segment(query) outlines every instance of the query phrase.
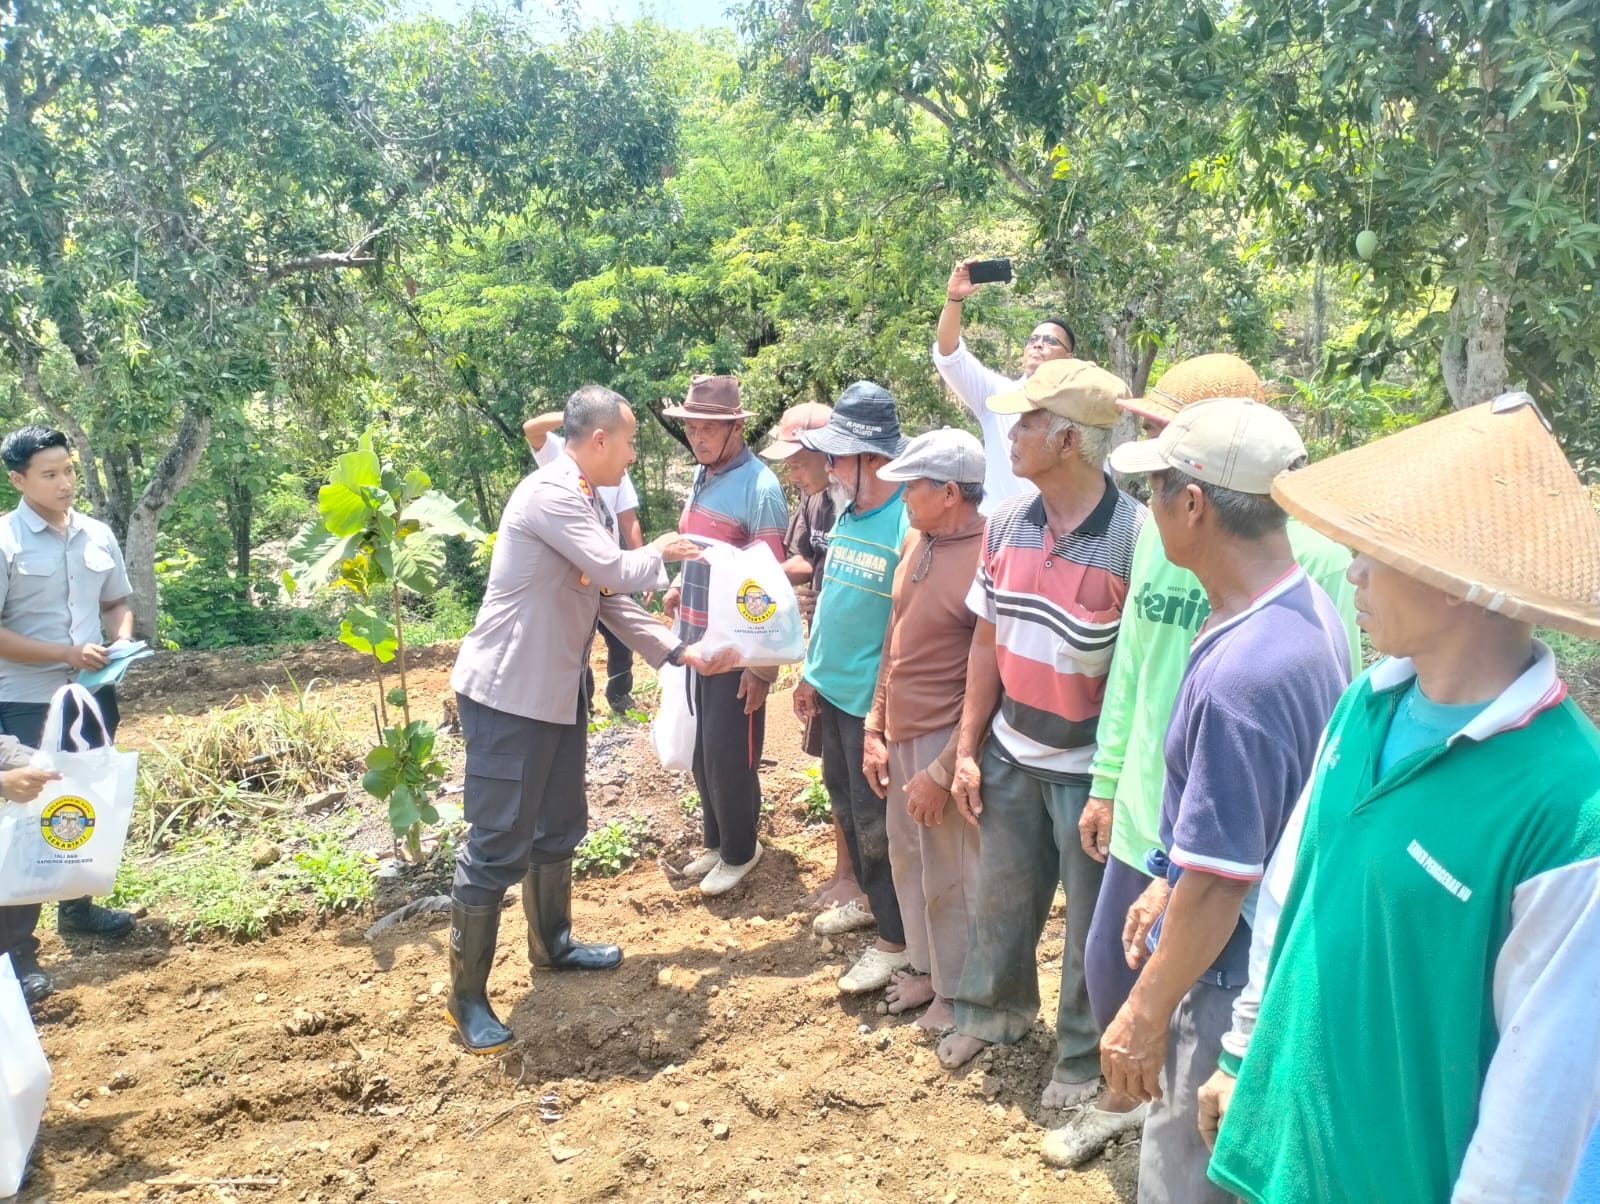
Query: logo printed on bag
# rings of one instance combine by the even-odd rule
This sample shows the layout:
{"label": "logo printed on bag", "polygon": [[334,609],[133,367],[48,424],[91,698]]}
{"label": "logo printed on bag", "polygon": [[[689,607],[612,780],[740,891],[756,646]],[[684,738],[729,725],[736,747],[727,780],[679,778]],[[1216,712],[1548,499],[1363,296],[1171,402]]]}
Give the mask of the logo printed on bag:
{"label": "logo printed on bag", "polygon": [[775,613],[777,608],[775,602],[756,580],[751,579],[745,581],[740,589],[737,600],[737,610],[747,620],[754,623],[763,623]]}
{"label": "logo printed on bag", "polygon": [[66,851],[76,850],[88,842],[94,834],[96,821],[92,805],[84,798],[64,795],[47,805],[41,815],[41,832],[45,841],[55,848]]}

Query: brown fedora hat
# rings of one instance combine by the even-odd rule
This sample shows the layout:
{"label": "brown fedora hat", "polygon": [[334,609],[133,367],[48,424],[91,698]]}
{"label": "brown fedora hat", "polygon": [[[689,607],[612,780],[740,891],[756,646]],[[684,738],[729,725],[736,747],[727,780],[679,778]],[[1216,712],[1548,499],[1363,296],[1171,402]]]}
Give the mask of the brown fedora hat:
{"label": "brown fedora hat", "polygon": [[1509,392],[1489,402],[1426,422],[1276,478],[1271,494],[1287,512],[1324,534],[1426,584],[1514,620],[1548,626],[1590,638],[1600,638],[1600,516],[1530,396]]}
{"label": "brown fedora hat", "polygon": [[702,375],[693,376],[684,404],[666,408],[663,412],[665,416],[680,419],[732,420],[756,416],[752,412],[741,407],[739,381],[732,375]]}

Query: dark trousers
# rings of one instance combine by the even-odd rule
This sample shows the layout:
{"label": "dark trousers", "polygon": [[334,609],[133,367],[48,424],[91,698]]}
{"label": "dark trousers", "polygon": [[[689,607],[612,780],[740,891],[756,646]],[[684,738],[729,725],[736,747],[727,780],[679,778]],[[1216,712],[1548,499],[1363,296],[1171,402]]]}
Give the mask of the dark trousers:
{"label": "dark trousers", "polygon": [[765,704],[752,715],[744,714],[744,701],[738,697],[742,670],[707,677],[692,673],[697,730],[692,770],[701,801],[705,848],[720,850],[722,860],[729,865],[745,865],[755,856],[761,799],[759,773],[765,733]]}
{"label": "dark trousers", "polygon": [[870,789],[863,769],[864,719],[840,710],[818,694],[821,713],[815,721],[820,726],[822,743],[822,776],[835,817],[843,832],[856,878],[870,902],[881,939],[889,944],[905,944],[905,930],[892,874],[887,819],[887,802]]}
{"label": "dark trousers", "polygon": [[1084,972],[1091,1008],[1097,1025],[1103,1030],[1108,1028],[1130,993],[1140,973],[1128,966],[1122,938],[1129,909],[1154,879],[1113,856],[1108,855],[1086,942]]}
{"label": "dark trousers", "polygon": [[[35,932],[41,912],[40,903],[0,907],[0,953],[11,953],[14,960],[36,958],[39,945]],[[47,703],[0,702],[0,732],[13,736],[26,746],[37,749],[41,741],[48,708]],[[85,720],[83,735],[90,747],[103,747],[112,741],[119,722],[119,713],[114,686],[104,686],[93,693],[105,718],[108,731],[102,732],[92,719]],[[78,708],[70,699],[65,708],[64,733],[76,719]]]}
{"label": "dark trousers", "polygon": [[[613,700],[621,701],[632,694],[634,685],[633,668],[633,651],[613,632],[603,623],[598,623],[598,629],[605,642],[607,651],[607,679],[603,693],[609,703]],[[592,669],[586,668],[586,693],[592,702],[595,693]]]}
{"label": "dark trousers", "polygon": [[585,779],[587,724],[582,695],[572,724],[547,723],[499,711],[458,693],[457,706],[467,750],[462,811],[470,829],[458,852],[453,888],[456,897],[472,907],[498,904],[508,887],[523,880],[531,864],[553,864],[568,859],[586,834],[588,818]]}

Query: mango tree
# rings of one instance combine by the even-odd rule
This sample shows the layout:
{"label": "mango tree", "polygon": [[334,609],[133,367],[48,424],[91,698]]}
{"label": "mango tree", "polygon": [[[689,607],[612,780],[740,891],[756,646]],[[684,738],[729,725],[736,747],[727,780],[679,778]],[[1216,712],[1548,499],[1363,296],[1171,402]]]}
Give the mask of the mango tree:
{"label": "mango tree", "polygon": [[[434,488],[427,474],[414,469],[402,474],[377,456],[370,434],[362,437],[358,450],[341,455],[318,497],[319,518],[305,525],[288,548],[294,570],[283,575],[288,590],[326,587],[350,596],[338,636],[344,644],[372,656],[377,683],[378,744],[366,754],[362,788],[388,806],[392,828],[414,862],[420,858],[421,825],[439,820],[432,799],[444,777],[445,763],[434,755],[437,732],[431,723],[412,719],[406,672],[403,601],[406,592],[426,599],[437,590],[446,560],[446,541],[453,536],[477,543],[487,537],[460,504]],[[385,690],[384,666],[395,661],[399,687]]]}

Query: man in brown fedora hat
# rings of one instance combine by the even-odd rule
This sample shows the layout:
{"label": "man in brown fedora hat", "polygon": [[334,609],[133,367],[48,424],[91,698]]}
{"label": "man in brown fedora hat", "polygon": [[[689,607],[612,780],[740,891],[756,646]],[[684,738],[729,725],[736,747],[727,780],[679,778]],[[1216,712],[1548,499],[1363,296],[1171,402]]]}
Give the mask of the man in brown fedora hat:
{"label": "man in brown fedora hat", "polygon": [[1237,1002],[1220,1069],[1200,1092],[1202,1131],[1215,1142],[1209,1177],[1246,1200],[1565,1200],[1587,1136],[1600,1116],[1600,1023],[1600,734],[1567,695],[1550,648],[1533,636],[1534,623],[1600,639],[1600,518],[1530,398],[1511,393],[1279,477],[1273,494],[1290,513],[1357,551],[1351,570],[1360,625],[1384,656],[1344,694],[1328,726],[1314,770],[1263,881],[1246,988]]}
{"label": "man in brown fedora hat", "polygon": [[[759,765],[764,744],[766,696],[778,670],[763,668],[738,670],[708,677],[694,675],[694,700],[698,723],[693,766],[703,814],[704,850],[682,870],[686,876],[699,878],[704,895],[720,895],[736,886],[755,865],[762,851],[757,836],[760,801]],[[739,383],[733,376],[696,375],[683,404],[665,409],[666,416],[682,420],[686,437],[698,464],[679,526],[680,533],[745,547],[764,541],[780,562],[784,559],[783,537],[787,523],[787,503],[777,477],[749,450],[744,438],[744,421],[754,413],[741,406]],[[679,637],[692,643],[703,637],[707,621],[709,566],[692,560],[663,599],[665,614],[676,619]]]}

